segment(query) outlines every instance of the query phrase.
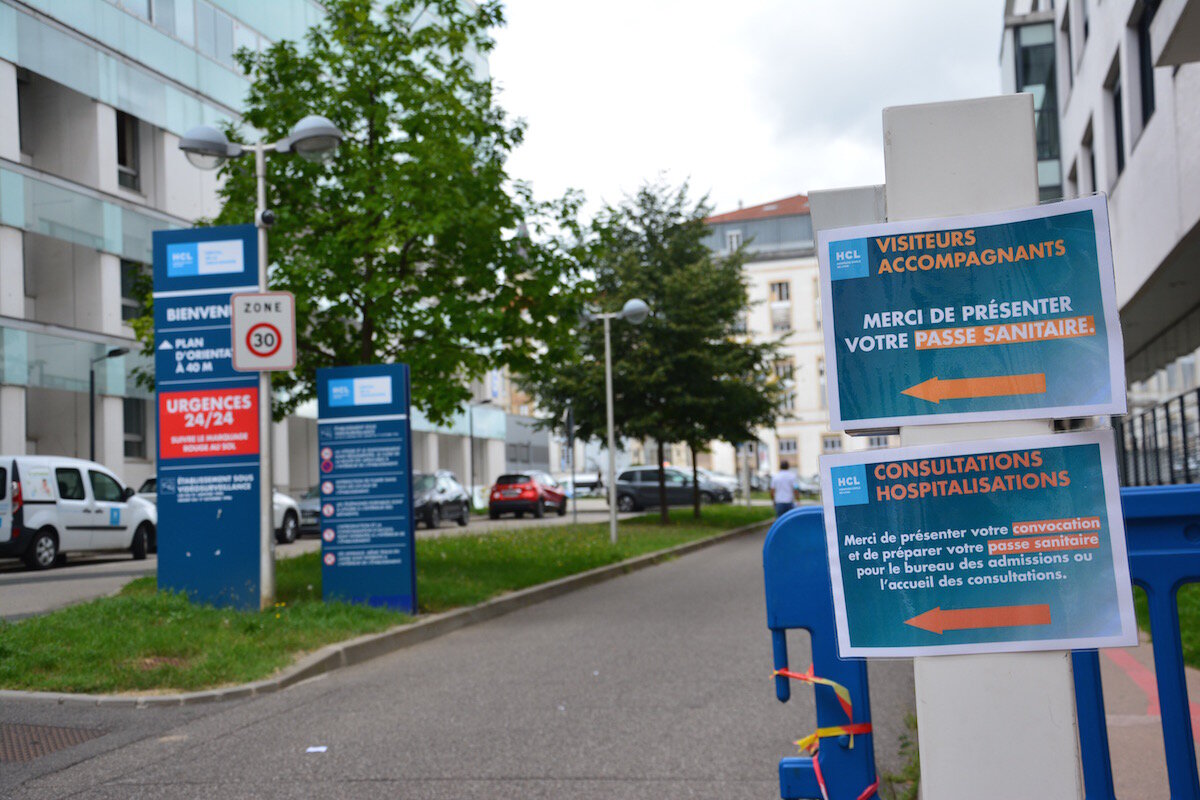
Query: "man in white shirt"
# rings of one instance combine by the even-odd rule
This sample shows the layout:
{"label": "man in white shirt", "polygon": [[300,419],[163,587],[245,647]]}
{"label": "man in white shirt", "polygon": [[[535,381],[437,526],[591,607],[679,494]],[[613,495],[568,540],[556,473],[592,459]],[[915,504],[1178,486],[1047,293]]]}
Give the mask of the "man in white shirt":
{"label": "man in white shirt", "polygon": [[775,509],[777,517],[794,508],[797,490],[797,476],[790,468],[789,462],[785,460],[781,462],[781,470],[772,481],[772,489]]}

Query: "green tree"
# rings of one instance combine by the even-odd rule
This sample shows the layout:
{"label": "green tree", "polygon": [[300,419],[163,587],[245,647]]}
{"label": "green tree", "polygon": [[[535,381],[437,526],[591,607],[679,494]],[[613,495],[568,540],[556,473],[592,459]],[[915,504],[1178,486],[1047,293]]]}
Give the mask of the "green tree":
{"label": "green tree", "polygon": [[[412,366],[414,403],[436,421],[444,421],[470,397],[465,382],[493,367],[529,370],[542,347],[560,334],[560,321],[578,313],[571,286],[578,275],[570,249],[578,197],[537,204],[527,185],[510,180],[504,162],[523,137],[523,123],[510,120],[496,102],[496,89],[475,62],[494,47],[487,30],[504,22],[499,2],[467,4],[452,0],[324,0],[325,18],[307,33],[305,47],[284,40],[261,52],[240,51],[236,57],[252,79],[243,122],[275,142],[303,115],[317,113],[332,120],[347,136],[328,166],[289,156],[267,158],[268,204],[278,219],[270,232],[271,285],[296,294],[299,354],[296,370],[277,379],[280,416],[314,395],[317,367],[401,361]],[[253,158],[243,157],[223,166],[221,225],[253,220],[255,185]]]}
{"label": "green tree", "polygon": [[[619,206],[605,208],[593,223],[585,260],[594,276],[593,306],[605,311],[618,310],[627,299],[641,298],[651,305],[652,315],[638,328],[619,320],[612,323],[615,428],[619,435],[656,441],[661,521],[668,521],[663,459],[665,443],[686,442],[696,451],[715,438],[736,443],[753,438],[752,428],[773,423],[781,392],[769,368],[777,352],[775,343],[753,343],[736,328],[748,304],[740,253],[719,260],[704,243],[706,203],[689,201],[687,185],[674,189],[661,184],[646,185]],[[527,375],[524,382],[545,410],[560,419],[568,404],[573,404],[578,433],[583,439],[606,434],[603,329],[598,323],[579,327],[574,336],[557,342],[544,359],[547,368]],[[697,515],[699,500],[693,456],[693,494]]]}

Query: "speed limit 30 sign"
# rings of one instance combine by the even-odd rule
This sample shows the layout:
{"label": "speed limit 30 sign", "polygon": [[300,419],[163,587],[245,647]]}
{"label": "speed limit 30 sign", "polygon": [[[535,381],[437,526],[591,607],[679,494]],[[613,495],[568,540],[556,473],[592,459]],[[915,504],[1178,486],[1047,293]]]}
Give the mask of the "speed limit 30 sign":
{"label": "speed limit 30 sign", "polygon": [[232,347],[233,370],[244,372],[285,371],[293,369],[296,363],[295,296],[289,292],[256,292],[231,295]]}

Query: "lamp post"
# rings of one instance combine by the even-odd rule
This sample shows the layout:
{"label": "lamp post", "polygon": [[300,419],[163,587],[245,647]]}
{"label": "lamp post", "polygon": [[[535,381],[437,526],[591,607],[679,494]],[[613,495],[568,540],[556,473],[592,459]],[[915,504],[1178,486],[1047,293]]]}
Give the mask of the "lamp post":
{"label": "lamp post", "polygon": [[567,438],[570,466],[572,501],[572,524],[578,524],[578,511],[577,507],[578,491],[576,484],[576,469],[574,445],[574,421],[573,404],[568,402],[566,417]]}
{"label": "lamp post", "polygon": [[[268,151],[279,153],[293,153],[310,162],[325,163],[331,160],[344,134],[329,120],[319,115],[309,115],[298,121],[291,129],[288,136],[274,143],[262,141],[249,145],[230,142],[221,130],[206,124],[192,128],[180,139],[179,146],[193,166],[206,170],[216,169],[228,160],[252,151],[255,158],[256,196],[255,224],[257,228],[258,260],[258,288],[260,292],[268,290],[267,247],[267,228],[275,222],[274,214],[266,206],[265,156]],[[259,445],[260,467],[259,507],[260,547],[260,608],[267,608],[273,604],[275,593],[273,515],[272,405],[270,372],[262,371],[259,375]]]}
{"label": "lamp post", "polygon": [[95,366],[101,362],[113,358],[122,356],[130,352],[128,347],[118,347],[110,350],[103,355],[90,360],[89,371],[89,461],[95,461]]}
{"label": "lamp post", "polygon": [[601,313],[584,312],[583,321],[603,320],[604,327],[606,406],[608,451],[608,491],[610,526],[610,542],[615,545],[617,541],[617,505],[615,483],[615,448],[610,323],[613,318],[624,319],[634,325],[640,325],[650,313],[650,308],[645,302],[639,299],[628,300],[619,312]]}
{"label": "lamp post", "polygon": [[[472,508],[475,504],[475,485],[474,452],[473,415],[475,404],[468,403],[469,439],[468,468],[471,500]],[[478,405],[488,405],[492,403],[491,398],[486,398],[478,403]]]}

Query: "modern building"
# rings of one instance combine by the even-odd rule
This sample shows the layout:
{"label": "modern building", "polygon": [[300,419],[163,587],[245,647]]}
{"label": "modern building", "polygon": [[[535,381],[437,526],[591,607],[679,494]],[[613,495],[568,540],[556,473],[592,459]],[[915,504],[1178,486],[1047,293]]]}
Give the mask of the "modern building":
{"label": "modern building", "polygon": [[[761,431],[760,441],[754,448],[754,472],[774,472],[785,459],[803,475],[817,474],[819,455],[889,445],[888,436],[852,437],[830,430],[826,393],[826,368],[821,315],[819,274],[807,195],[800,194],[763,204],[711,216],[705,220],[709,231],[706,243],[718,256],[727,256],[741,247],[747,259],[744,267],[751,310],[744,321],[744,333],[758,341],[779,341],[782,355],[773,366],[775,374],[787,386],[785,405],[774,429]],[[713,444],[712,468],[732,472],[741,466],[732,446]]]}
{"label": "modern building", "polygon": [[[141,314],[137,289],[151,260],[151,231],[186,226],[219,213],[215,174],[192,168],[178,148],[179,137],[194,125],[238,121],[249,83],[232,58],[237,48],[261,48],[281,39],[299,40],[324,12],[315,0],[0,0],[0,452],[89,455],[89,371],[96,374],[95,457],[135,486],[154,473],[156,445],[152,394],[136,380],[136,370],[153,368],[142,355],[129,321]],[[419,469],[448,468],[466,479],[472,439],[480,481],[492,480],[505,466],[506,417],[503,409],[483,406],[438,427],[414,413],[414,460]],[[300,415],[275,426],[275,484],[284,490],[300,491],[316,482],[315,420]],[[508,397],[479,383],[474,397],[501,405]],[[130,355],[104,359],[105,354],[125,347]],[[487,75],[486,58],[476,62],[477,74]]]}
{"label": "modern building", "polygon": [[[1200,63],[1200,0],[1007,0],[1000,58],[1006,91],[1032,91],[1038,111],[1039,175],[1051,176],[1050,155],[1058,156],[1062,196],[1070,198],[1097,192],[1107,193],[1130,404],[1130,415],[1117,423],[1128,453],[1126,482],[1200,481],[1200,421],[1195,390],[1200,386],[1196,365],[1200,346],[1200,282],[1194,275],[1200,259]],[[1053,196],[1049,180],[1043,182],[1043,197]]]}

